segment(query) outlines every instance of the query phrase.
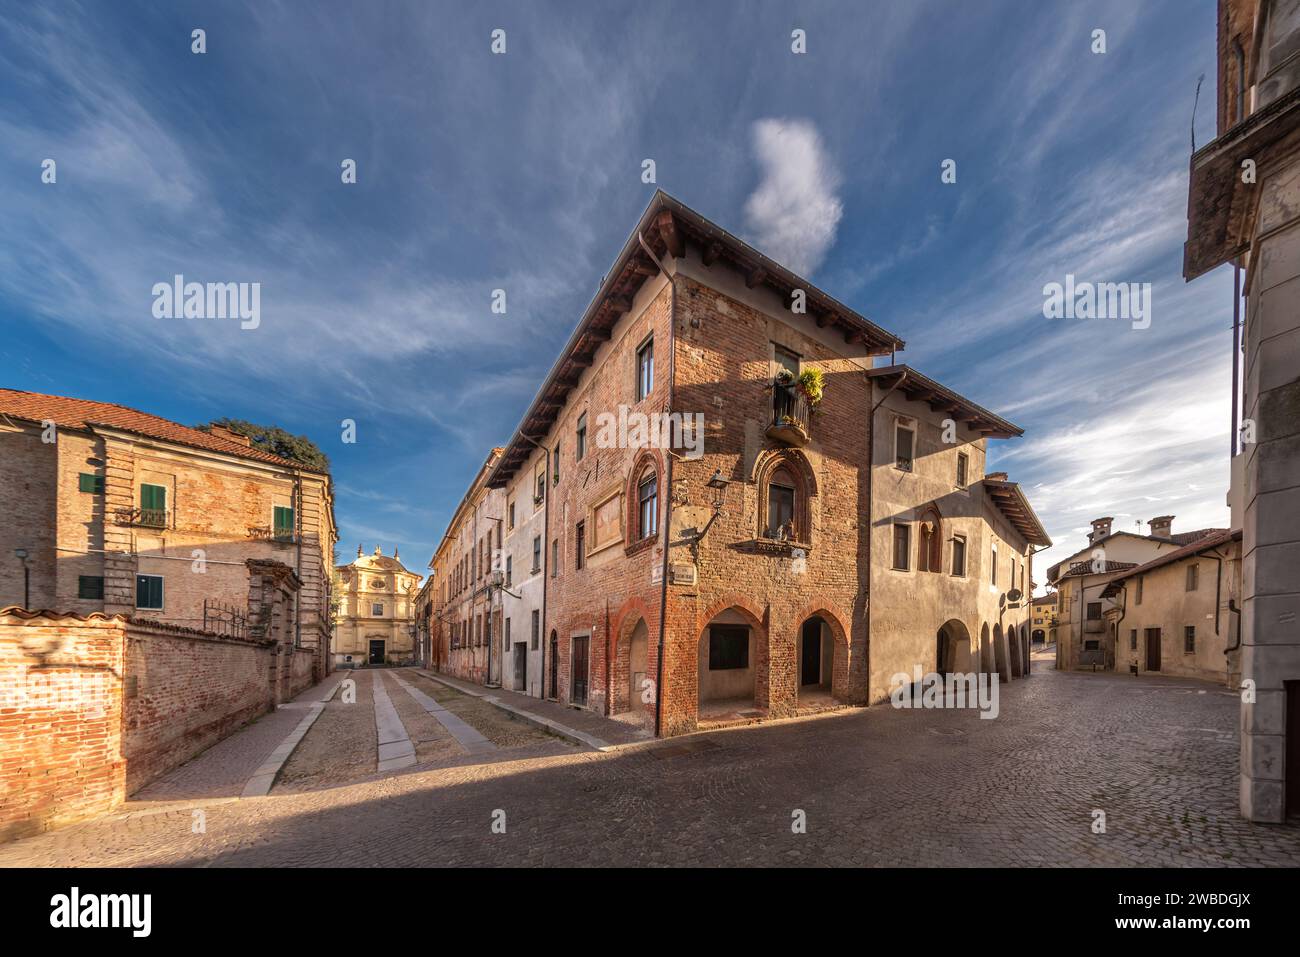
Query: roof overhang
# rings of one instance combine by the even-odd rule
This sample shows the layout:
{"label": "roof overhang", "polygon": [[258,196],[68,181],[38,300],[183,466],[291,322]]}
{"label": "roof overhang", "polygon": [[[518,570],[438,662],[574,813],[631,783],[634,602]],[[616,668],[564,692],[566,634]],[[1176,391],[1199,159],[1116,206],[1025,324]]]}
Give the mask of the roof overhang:
{"label": "roof overhang", "polygon": [[1006,481],[984,479],[983,484],[994,503],[1013,526],[1022,536],[1028,544],[1044,547],[1051,547],[1052,543],[1044,528],[1017,483]]}
{"label": "roof overhang", "polygon": [[1274,158],[1300,147],[1300,86],[1248,117],[1191,156],[1188,201],[1188,236],[1185,244],[1183,274],[1185,280],[1191,280],[1246,253],[1251,245],[1260,193],[1258,174],[1252,183],[1243,182],[1242,161],[1253,160],[1257,170],[1264,168]]}
{"label": "roof overhang", "polygon": [[927,402],[932,411],[945,413],[968,429],[992,438],[1009,438],[1022,436],[1024,430],[904,364],[895,364],[873,368],[865,372],[870,377],[882,380],[884,388],[897,390],[910,400]]}
{"label": "roof overhang", "polygon": [[[905,347],[904,340],[880,327],[667,194],[657,191],[615,260],[511,438],[486,483],[492,488],[502,488],[526,461],[537,441],[551,430],[570,393],[593,362],[598,348],[612,338],[614,326],[631,310],[635,295],[645,281],[659,273],[665,255],[682,258],[688,243],[697,247],[705,267],[725,263],[743,274],[748,287],[768,286],[776,290],[789,309],[795,289],[803,290],[805,314],[822,329],[830,328],[842,334],[847,345],[855,346],[866,356],[890,354]],[[651,256],[641,244],[642,238],[650,249]]]}

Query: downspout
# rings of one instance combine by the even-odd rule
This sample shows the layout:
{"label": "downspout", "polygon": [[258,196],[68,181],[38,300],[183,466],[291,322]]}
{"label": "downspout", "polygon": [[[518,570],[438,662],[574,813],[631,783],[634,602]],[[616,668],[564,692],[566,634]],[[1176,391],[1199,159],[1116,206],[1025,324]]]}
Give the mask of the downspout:
{"label": "downspout", "polygon": [[[1123,604],[1121,607],[1121,614],[1115,624],[1115,640],[1118,647],[1121,640],[1121,627],[1127,612],[1127,586],[1122,584],[1121,589],[1123,597]],[[1119,655],[1116,651],[1116,661]]]}
{"label": "downspout", "polygon": [[1222,590],[1222,582],[1223,560],[1216,549],[1208,554],[1217,562],[1216,581],[1215,624],[1215,633],[1217,637],[1220,633],[1220,606]]}
{"label": "downspout", "polygon": [[[295,592],[295,631],[294,648],[301,647],[301,613],[300,600],[302,568],[302,495],[301,472],[295,468],[294,473],[294,503],[296,551],[295,573],[299,580],[300,586]],[[322,656],[322,675],[325,668],[324,654]],[[333,560],[331,555],[331,572]],[[322,572],[324,563],[322,560]]]}
{"label": "downspout", "polygon": [[1241,267],[1234,262],[1233,342],[1232,365],[1231,430],[1230,439],[1230,458],[1238,454],[1238,409],[1240,346],[1240,335]]}
{"label": "downspout", "polygon": [[[660,738],[662,731],[662,702],[663,666],[666,625],[666,609],[672,505],[672,483],[674,456],[670,454],[666,456],[665,477],[665,517],[663,525],[663,555],[661,573],[661,591],[657,656],[655,722],[655,736]],[[656,265],[666,280],[670,291],[668,410],[672,413],[675,396],[675,350],[676,288],[675,284],[638,230],[637,239],[641,247]]]}

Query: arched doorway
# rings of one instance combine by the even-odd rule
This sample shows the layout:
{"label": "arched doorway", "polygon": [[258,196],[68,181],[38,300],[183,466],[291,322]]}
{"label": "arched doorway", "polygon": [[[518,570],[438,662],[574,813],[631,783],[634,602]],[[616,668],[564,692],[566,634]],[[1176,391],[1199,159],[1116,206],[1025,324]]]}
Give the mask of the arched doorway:
{"label": "arched doorway", "polygon": [[972,670],[974,650],[968,629],[960,620],[952,619],[945,623],[936,633],[936,646],[935,671],[940,674],[965,673]]}
{"label": "arched doorway", "polygon": [[697,698],[698,720],[722,720],[734,717],[756,717],[762,712],[757,693],[760,664],[765,665],[766,640],[761,624],[741,608],[733,606],[716,614],[704,628],[699,641]]}
{"label": "arched doorway", "polygon": [[559,686],[558,675],[559,656],[558,651],[558,633],[553,630],[550,635],[549,644],[550,669],[549,692],[550,699],[558,699],[558,690]]}
{"label": "arched doorway", "polygon": [[1032,639],[1034,644],[1041,644],[1045,642],[1045,632],[1041,629],[1035,629],[1032,634]]}
{"label": "arched doorway", "polygon": [[653,704],[653,679],[648,673],[648,657],[649,634],[647,625],[643,617],[638,619],[629,637],[628,688],[628,710],[636,714],[645,714]]}
{"label": "arched doorway", "polygon": [[798,702],[802,707],[823,701],[829,703],[833,702],[833,681],[835,662],[835,639],[830,624],[820,615],[812,615],[801,624],[798,638],[797,657]]}

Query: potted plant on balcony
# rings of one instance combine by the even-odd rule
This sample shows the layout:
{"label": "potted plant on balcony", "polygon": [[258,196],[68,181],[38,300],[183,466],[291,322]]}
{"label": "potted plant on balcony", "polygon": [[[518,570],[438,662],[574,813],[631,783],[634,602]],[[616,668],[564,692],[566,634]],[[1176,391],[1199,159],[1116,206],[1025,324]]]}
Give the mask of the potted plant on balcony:
{"label": "potted plant on balcony", "polygon": [[824,378],[822,370],[815,368],[808,368],[802,372],[795,383],[796,387],[806,400],[810,409],[817,407],[822,402],[824,387]]}

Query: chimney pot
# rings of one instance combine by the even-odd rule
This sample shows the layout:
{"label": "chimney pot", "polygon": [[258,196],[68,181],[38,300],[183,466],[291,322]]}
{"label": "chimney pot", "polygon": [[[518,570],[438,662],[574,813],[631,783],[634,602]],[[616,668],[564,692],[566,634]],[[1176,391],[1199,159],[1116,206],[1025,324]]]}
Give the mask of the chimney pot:
{"label": "chimney pot", "polygon": [[1110,535],[1113,519],[1113,517],[1103,517],[1093,520],[1091,523],[1093,531],[1089,537],[1089,542],[1094,543]]}
{"label": "chimney pot", "polygon": [[1149,523],[1151,536],[1165,538],[1172,538],[1172,522],[1175,517],[1174,515],[1165,515],[1152,518]]}

